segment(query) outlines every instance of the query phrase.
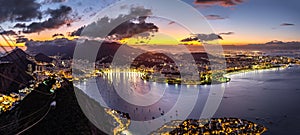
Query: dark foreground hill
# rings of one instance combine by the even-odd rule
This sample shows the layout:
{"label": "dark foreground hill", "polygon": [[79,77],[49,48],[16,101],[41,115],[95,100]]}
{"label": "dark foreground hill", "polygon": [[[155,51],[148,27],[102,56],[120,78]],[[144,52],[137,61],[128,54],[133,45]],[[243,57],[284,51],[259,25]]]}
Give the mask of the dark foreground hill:
{"label": "dark foreground hill", "polygon": [[[43,91],[43,93],[35,91],[31,92],[14,110],[0,115],[0,135],[6,135],[15,134],[19,133],[31,135],[47,135],[70,134],[81,134],[88,135],[105,134],[97,129],[86,117],[78,104],[73,87],[73,85],[71,82],[65,81],[62,88],[58,89],[54,94],[49,93],[46,86],[40,86],[38,91]],[[50,107],[50,103],[55,100],[57,103],[56,107]]]}

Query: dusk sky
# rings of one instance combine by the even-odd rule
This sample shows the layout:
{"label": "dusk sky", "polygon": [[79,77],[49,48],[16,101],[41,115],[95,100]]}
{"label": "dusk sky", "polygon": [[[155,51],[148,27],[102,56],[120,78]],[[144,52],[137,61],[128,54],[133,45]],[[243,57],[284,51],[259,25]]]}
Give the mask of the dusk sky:
{"label": "dusk sky", "polygon": [[[284,1],[276,0],[196,0],[182,0],[186,3],[194,7],[207,18],[215,33],[223,37],[223,39],[219,42],[224,45],[238,45],[264,43],[274,40],[278,40],[286,42],[295,41],[299,41],[300,33],[300,18],[298,14],[300,11],[300,0],[288,0]],[[28,39],[39,40],[51,40],[53,34],[62,34],[71,39],[73,39],[67,35],[72,32],[85,25],[87,25],[91,18],[107,6],[115,3],[115,0],[36,0],[22,0],[21,4],[18,0],[12,0],[8,2],[5,0],[0,0],[0,8],[5,10],[0,11],[0,24],[6,31],[13,30],[16,34],[23,35]],[[178,31],[174,31],[174,27],[159,28],[165,33],[172,34],[178,34]],[[160,26],[167,26],[160,22],[152,18],[145,20]],[[178,40],[181,40],[182,35],[174,37]],[[43,27],[32,25],[37,23],[43,25]],[[20,7],[24,7],[24,9],[19,11]],[[172,42],[167,42],[164,44],[172,44]],[[1,38],[1,44],[5,45]],[[56,21],[53,25],[51,21]],[[22,6],[22,3],[23,2],[26,6]],[[193,25],[197,25],[196,21]],[[15,37],[13,33],[11,37]],[[30,3],[27,5],[24,3]],[[163,38],[158,39],[162,40]]]}

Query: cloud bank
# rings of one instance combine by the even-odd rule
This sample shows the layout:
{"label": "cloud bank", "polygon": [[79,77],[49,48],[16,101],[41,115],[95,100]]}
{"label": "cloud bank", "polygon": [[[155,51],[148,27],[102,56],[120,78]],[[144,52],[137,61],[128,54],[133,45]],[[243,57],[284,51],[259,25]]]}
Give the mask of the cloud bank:
{"label": "cloud bank", "polygon": [[181,42],[186,42],[197,41],[199,42],[212,41],[220,39],[223,39],[221,36],[213,33],[211,34],[193,34],[189,37],[181,40]]}
{"label": "cloud bank", "polygon": [[39,9],[41,6],[41,4],[37,3],[36,0],[0,0],[0,24],[1,22],[10,21],[14,22],[17,21],[29,21],[33,19],[40,19],[42,18],[42,14],[39,10]]}
{"label": "cloud bank", "polygon": [[233,32],[226,32],[222,33],[219,33],[219,35],[232,35],[236,33]]}
{"label": "cloud bank", "polygon": [[72,21],[69,17],[68,15],[71,13],[72,9],[71,7],[65,6],[60,6],[60,8],[56,9],[48,9],[46,12],[47,15],[48,13],[51,17],[42,22],[34,22],[28,25],[26,25],[23,23],[18,23],[13,27],[16,28],[23,28],[22,32],[25,33],[34,33],[43,31],[49,29],[56,29],[62,26],[62,25],[66,25],[70,23]]}
{"label": "cloud bank", "polygon": [[[152,33],[157,32],[159,28],[154,23],[150,23],[146,22],[146,20],[152,13],[150,9],[146,9],[142,7],[132,7],[130,10],[129,14],[126,15],[122,14],[117,17],[118,18],[113,18],[105,17],[101,18],[95,22],[88,25],[82,27],[77,30],[70,33],[70,36],[80,36],[83,30],[87,31],[84,36],[86,36],[94,38],[105,38],[109,40],[119,40],[132,37],[138,34],[149,35]],[[110,33],[105,33],[102,31],[109,31],[110,29]],[[114,26],[118,26],[114,28],[111,27]]]}
{"label": "cloud bank", "polygon": [[66,0],[46,0],[41,3],[45,4],[56,3],[60,3],[68,1]]}
{"label": "cloud bank", "polygon": [[244,0],[195,0],[195,2],[193,3],[198,4],[213,5],[217,5],[221,6],[226,7],[234,6],[240,4],[244,2]]}
{"label": "cloud bank", "polygon": [[288,23],[284,23],[280,24],[280,26],[294,26],[296,24]]}
{"label": "cloud bank", "polygon": [[4,31],[0,32],[0,35],[7,35],[12,36],[16,36],[18,34],[16,32],[12,30],[7,30],[9,31]]}
{"label": "cloud bank", "polygon": [[219,15],[209,15],[205,16],[207,18],[205,19],[212,20],[221,20],[226,19],[226,18]]}

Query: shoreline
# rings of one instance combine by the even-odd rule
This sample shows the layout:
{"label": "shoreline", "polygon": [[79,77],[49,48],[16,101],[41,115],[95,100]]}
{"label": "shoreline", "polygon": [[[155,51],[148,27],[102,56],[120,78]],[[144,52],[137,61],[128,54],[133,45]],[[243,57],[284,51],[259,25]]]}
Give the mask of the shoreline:
{"label": "shoreline", "polygon": [[[284,65],[279,67],[274,67],[258,69],[244,69],[236,71],[227,72],[221,77],[219,77],[227,80],[220,81],[214,80],[215,81],[205,82],[196,81],[192,82],[181,82],[175,83],[177,82],[170,82],[177,79],[173,79],[167,80],[165,79],[162,81],[156,81],[148,79],[142,77],[139,79],[149,82],[164,83],[166,83],[170,85],[211,85],[218,84],[227,83],[231,81],[231,76],[243,73],[247,73],[259,71],[264,71],[276,69],[285,69],[289,67],[289,65],[287,64]],[[76,80],[78,81],[73,80],[73,82],[77,83],[86,82],[83,80]],[[139,73],[144,74],[143,72],[139,72]],[[295,65],[300,65],[298,64],[292,64]],[[163,79],[164,78],[157,78],[159,79]],[[93,78],[95,77],[90,77]],[[97,77],[99,77],[98,75]]]}
{"label": "shoreline", "polygon": [[285,69],[289,67],[288,65],[283,65],[285,66],[275,67],[260,69],[245,69],[237,71],[229,72],[228,72],[225,74],[223,75],[227,77],[234,75],[237,75],[243,73],[248,73],[258,71],[264,71],[276,69]]}
{"label": "shoreline", "polygon": [[190,83],[192,82],[183,82],[177,83],[165,81],[158,81],[148,80],[141,78],[142,80],[150,82],[154,82],[163,84],[164,83],[171,85],[209,85],[218,84],[227,83],[231,81],[231,79],[227,77],[224,76],[223,78],[224,78],[227,80],[223,82],[219,81],[203,82],[197,81]]}
{"label": "shoreline", "polygon": [[[222,78],[227,80],[221,81],[216,81],[216,80],[209,82],[202,82],[196,81],[192,83],[186,82],[175,83],[173,82],[167,82],[169,81],[165,79],[164,81],[157,81],[146,79],[145,80],[142,76],[141,79],[149,82],[166,83],[172,85],[211,85],[218,84],[227,83],[231,81],[231,76],[243,73],[248,73],[258,71],[264,71],[276,69],[285,69],[289,67],[289,64],[284,64],[284,65],[277,67],[264,68],[258,69],[244,69],[236,71],[228,72],[225,73]],[[295,65],[300,65],[298,64],[292,64]]]}

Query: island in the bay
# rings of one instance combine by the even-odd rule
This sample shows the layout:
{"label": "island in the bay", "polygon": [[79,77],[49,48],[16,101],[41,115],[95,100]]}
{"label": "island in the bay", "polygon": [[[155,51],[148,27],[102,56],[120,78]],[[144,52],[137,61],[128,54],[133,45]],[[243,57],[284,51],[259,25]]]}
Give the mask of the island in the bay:
{"label": "island in the bay", "polygon": [[222,135],[231,134],[262,134],[267,131],[267,128],[263,126],[247,120],[236,118],[213,118],[211,119],[199,119],[201,120],[190,119],[182,121],[178,120],[170,121],[172,122],[167,123],[157,130],[152,132],[151,134],[154,135],[162,134],[167,135],[190,134],[205,134],[203,135],[214,134]]}

